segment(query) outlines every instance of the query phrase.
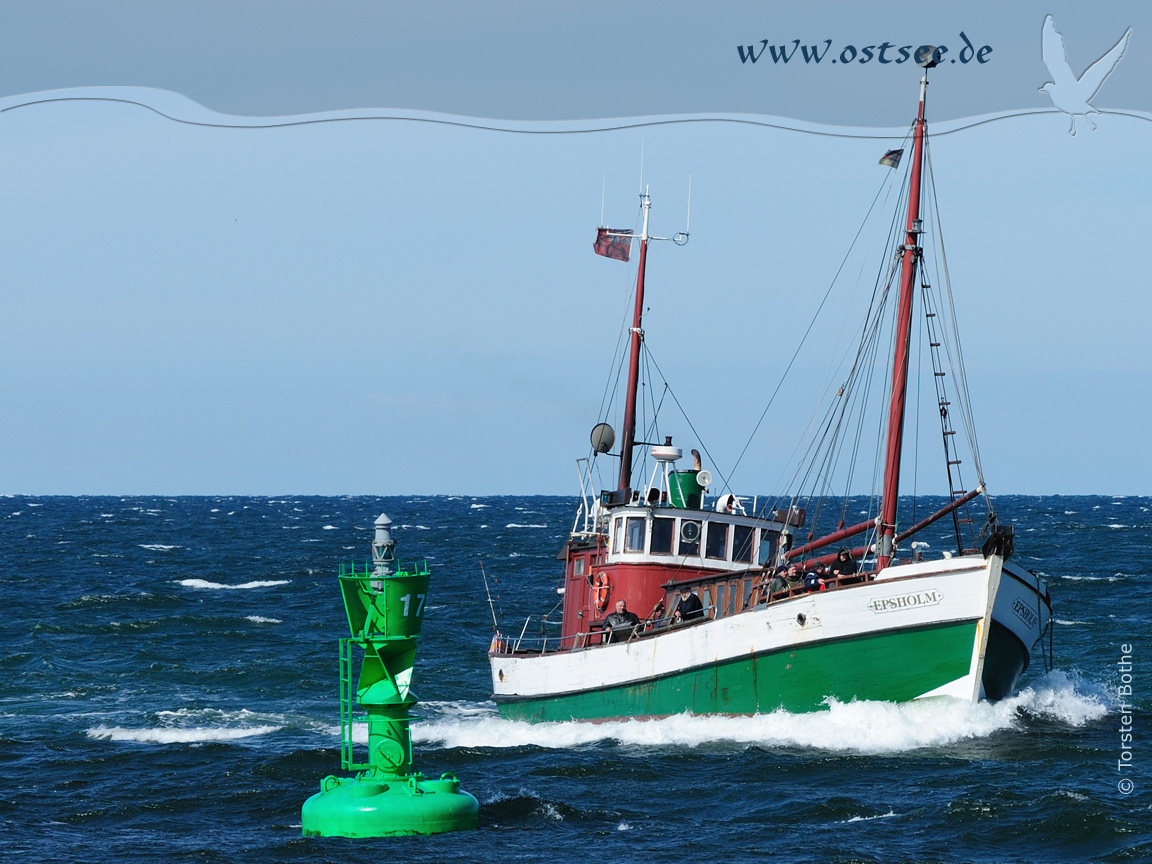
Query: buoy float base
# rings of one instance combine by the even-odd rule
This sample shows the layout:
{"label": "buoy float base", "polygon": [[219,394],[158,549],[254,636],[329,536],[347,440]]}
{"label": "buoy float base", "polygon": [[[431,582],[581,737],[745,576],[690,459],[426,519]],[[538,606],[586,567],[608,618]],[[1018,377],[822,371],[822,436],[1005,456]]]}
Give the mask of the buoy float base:
{"label": "buoy float base", "polygon": [[321,781],[321,791],[306,800],[302,808],[302,836],[362,838],[415,835],[426,835],[479,828],[479,805],[475,797],[459,789],[460,783],[452,774],[446,773],[440,779],[428,780],[419,775],[381,779],[368,777],[343,778],[330,776]]}

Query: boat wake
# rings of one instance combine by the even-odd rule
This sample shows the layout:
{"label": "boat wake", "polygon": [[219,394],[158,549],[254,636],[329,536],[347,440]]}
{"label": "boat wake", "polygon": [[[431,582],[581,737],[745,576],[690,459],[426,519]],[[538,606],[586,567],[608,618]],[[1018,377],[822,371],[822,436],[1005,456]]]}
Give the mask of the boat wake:
{"label": "boat wake", "polygon": [[418,710],[424,717],[412,726],[413,742],[453,748],[504,748],[535,747],[568,750],[611,740],[623,745],[647,747],[714,747],[723,743],[779,749],[796,748],[883,755],[946,746],[970,740],[986,738],[998,732],[1024,729],[1028,718],[1040,718],[1078,727],[1108,714],[1104,692],[1066,672],[1053,671],[1011,698],[995,703],[972,703],[945,697],[901,703],[867,701],[843,703],[830,699],[827,710],[796,715],[783,710],[752,716],[694,716],[687,713],[654,720],[541,723],[537,724],[500,719],[493,703],[422,703]]}
{"label": "boat wake", "polygon": [[85,730],[88,737],[99,740],[148,744],[198,744],[234,741],[268,735],[300,724],[297,719],[283,714],[245,710],[230,710],[185,708],[173,711],[160,711],[150,715],[149,725],[136,727],[99,725]]}

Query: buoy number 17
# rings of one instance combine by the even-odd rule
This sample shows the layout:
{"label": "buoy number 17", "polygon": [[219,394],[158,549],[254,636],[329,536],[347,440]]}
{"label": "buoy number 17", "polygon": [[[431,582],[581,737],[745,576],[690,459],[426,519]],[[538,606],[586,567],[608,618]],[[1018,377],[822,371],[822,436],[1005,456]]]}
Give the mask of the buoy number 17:
{"label": "buoy number 17", "polygon": [[[417,618],[422,615],[426,594],[417,594],[417,604],[415,614]],[[410,616],[411,594],[405,594],[400,599],[404,606],[404,617]]]}

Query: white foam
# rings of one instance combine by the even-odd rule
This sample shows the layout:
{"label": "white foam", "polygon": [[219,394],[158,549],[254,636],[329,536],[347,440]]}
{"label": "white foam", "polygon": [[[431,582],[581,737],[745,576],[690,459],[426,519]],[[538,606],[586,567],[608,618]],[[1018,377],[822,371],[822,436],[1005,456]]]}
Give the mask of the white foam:
{"label": "white foam", "polygon": [[474,503],[470,505],[470,509],[479,509],[486,508],[490,505]]}
{"label": "white foam", "polygon": [[181,546],[175,545],[153,544],[138,544],[139,548],[151,551],[169,551],[182,548]]}
{"label": "white foam", "polygon": [[1117,523],[1110,523],[1105,526],[1113,529],[1122,529],[1130,527],[1126,525]]}
{"label": "white foam", "polygon": [[232,741],[270,734],[281,730],[290,720],[284,715],[252,712],[246,709],[230,710],[207,708],[183,708],[178,710],[156,712],[153,716],[154,725],[142,727],[114,726],[99,725],[85,730],[88,736],[95,739],[152,744],[195,744]]}
{"label": "white foam", "polygon": [[893,817],[897,815],[895,812],[890,810],[888,813],[871,816],[855,816],[846,820],[842,820],[842,824],[871,821],[878,819],[884,819]]}
{"label": "white foam", "polygon": [[291,580],[260,580],[234,585],[213,582],[201,579],[184,579],[177,580],[178,584],[191,588],[210,589],[242,590],[290,584]]}
{"label": "white foam", "polygon": [[1102,686],[1087,681],[1080,675],[1059,670],[1048,673],[1031,686],[1024,689],[1018,694],[996,704],[1014,710],[1019,709],[1033,715],[1056,720],[1079,728],[1089,722],[1099,719],[1108,713],[1108,702],[1115,699],[1115,693]]}
{"label": "white foam", "polygon": [[278,624],[282,623],[282,620],[274,618],[255,615],[248,616],[245,616],[245,619],[254,623],[263,623]]}
{"label": "white foam", "polygon": [[338,530],[337,526],[331,525],[327,525],[323,526],[322,530]]}
{"label": "white foam", "polygon": [[766,714],[742,717],[677,715],[657,720],[640,721],[529,723],[498,718],[492,703],[424,703],[425,719],[412,726],[413,741],[450,747],[503,748],[530,746],[552,749],[575,748],[607,740],[640,747],[712,747],[720,742],[776,748],[800,748],[841,752],[883,754],[949,746],[968,740],[984,738],[1000,731],[1022,729],[1026,713],[1080,726],[1107,713],[1104,699],[1089,686],[1066,673],[1052,672],[1015,696],[996,703],[974,703],[948,698],[933,698],[898,704],[886,702],[829,702],[828,710],[798,715],[781,710]]}
{"label": "white foam", "polygon": [[96,739],[158,744],[222,742],[263,735],[278,731],[282,726],[263,726],[243,728],[214,727],[192,728],[135,728],[97,726],[86,730],[89,737]]}
{"label": "white foam", "polygon": [[531,528],[535,529],[540,528],[547,528],[548,526],[544,524],[531,524],[509,523],[504,527],[509,528]]}
{"label": "white foam", "polygon": [[1066,626],[1070,626],[1083,625],[1087,623],[1086,621],[1072,620],[1054,619],[1054,623],[1058,625]]}

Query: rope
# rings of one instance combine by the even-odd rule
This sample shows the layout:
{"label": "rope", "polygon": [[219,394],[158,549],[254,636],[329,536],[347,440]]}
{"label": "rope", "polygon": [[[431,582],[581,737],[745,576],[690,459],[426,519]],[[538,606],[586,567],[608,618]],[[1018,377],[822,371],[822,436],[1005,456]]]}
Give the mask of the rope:
{"label": "rope", "polygon": [[[885,177],[875,195],[849,246],[827,288],[816,310],[759,418],[753,428],[732,469],[733,475],[741,463],[797,358],[821,313],[835,285],[876,205],[884,189],[892,186],[892,177]],[[724,489],[728,488],[726,483]]]}

